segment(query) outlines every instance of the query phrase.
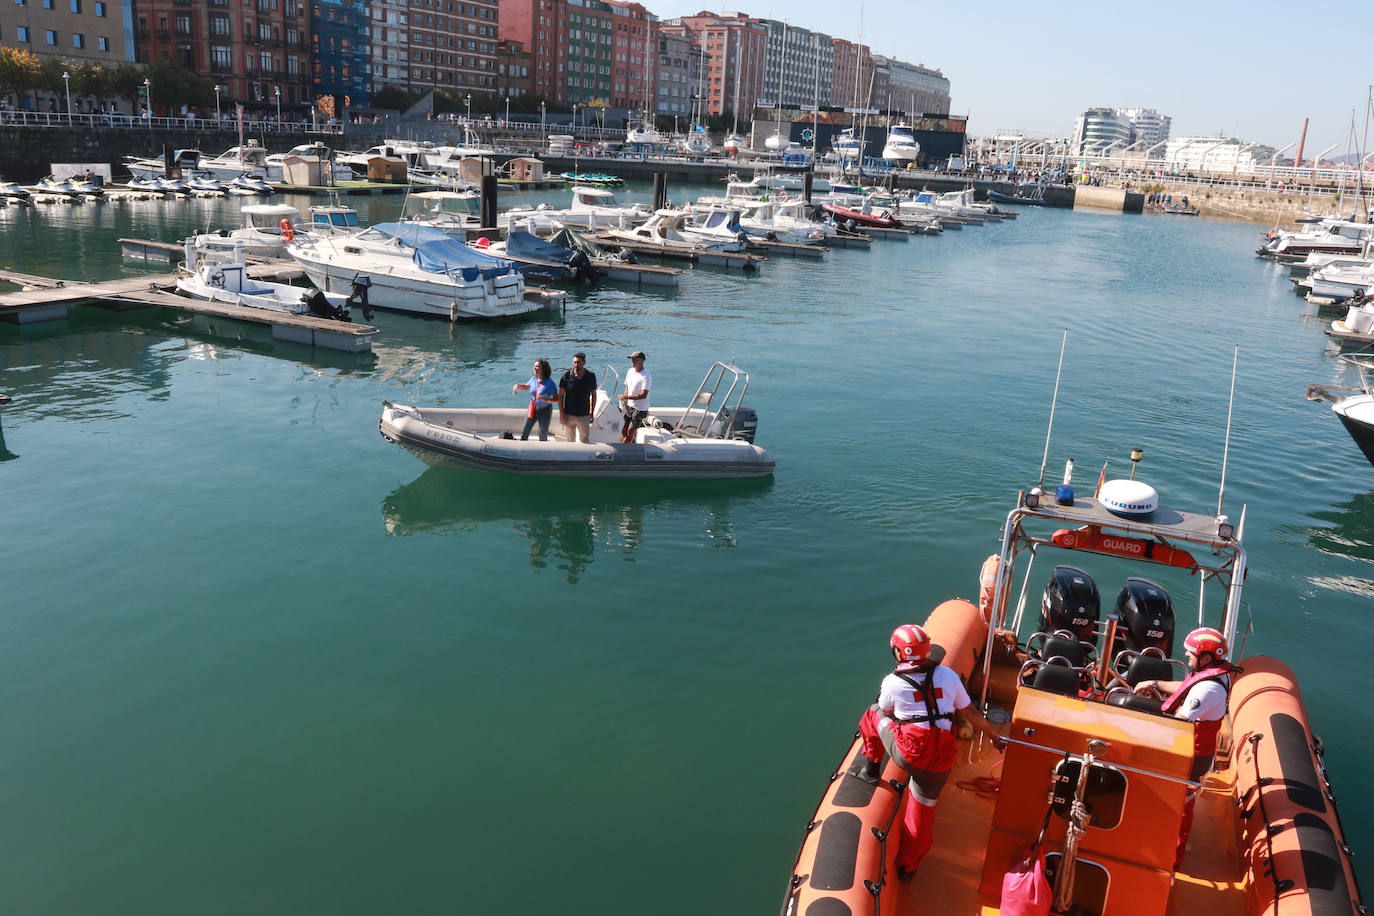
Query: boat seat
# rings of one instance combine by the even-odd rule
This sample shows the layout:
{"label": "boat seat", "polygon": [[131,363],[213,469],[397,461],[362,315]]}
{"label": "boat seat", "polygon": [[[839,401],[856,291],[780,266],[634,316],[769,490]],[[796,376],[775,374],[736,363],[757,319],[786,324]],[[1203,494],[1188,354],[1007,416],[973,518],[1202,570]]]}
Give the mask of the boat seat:
{"label": "boat seat", "polygon": [[1126,650],[1118,655],[1114,667],[1123,681],[1132,688],[1144,680],[1161,680],[1165,681],[1178,679],[1174,664],[1170,660],[1151,654],[1142,654]]}
{"label": "boat seat", "polygon": [[1107,695],[1106,700],[1107,704],[1143,712],[1155,714],[1162,714],[1162,700],[1157,698],[1138,695],[1125,688],[1116,688]]}
{"label": "boat seat", "polygon": [[1054,656],[1047,660],[1029,659],[1022,667],[1018,677],[1021,685],[1065,696],[1076,697],[1082,691],[1091,687],[1092,679],[1090,669],[1071,666],[1063,656]]}
{"label": "boat seat", "polygon": [[[1056,656],[1065,658],[1074,667],[1080,668],[1086,666],[1096,655],[1095,647],[1088,643],[1081,642],[1069,630],[1060,630],[1050,634],[1038,632],[1027,639],[1027,650],[1033,658],[1048,659]],[[1039,648],[1035,644],[1038,637],[1040,641]]]}

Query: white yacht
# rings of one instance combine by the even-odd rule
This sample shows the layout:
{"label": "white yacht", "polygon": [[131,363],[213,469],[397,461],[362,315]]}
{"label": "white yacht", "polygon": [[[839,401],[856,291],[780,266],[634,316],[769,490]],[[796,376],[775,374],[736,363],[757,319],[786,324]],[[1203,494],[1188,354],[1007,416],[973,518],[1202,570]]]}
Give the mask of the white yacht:
{"label": "white yacht", "polygon": [[[266,159],[268,172],[267,176],[268,180],[283,181],[285,160],[289,157],[298,157],[306,159],[319,159],[322,170],[327,173],[326,180],[332,177],[333,182],[353,180],[354,176],[352,168],[338,161],[336,153],[322,143],[310,143],[296,146],[284,153],[267,154]],[[272,177],[275,172],[277,178]]]}
{"label": "white yacht", "polygon": [[721,231],[722,225],[728,225],[729,219],[737,216],[736,211],[717,211],[716,224],[711,226],[694,227],[689,224],[690,210],[664,209],[657,210],[644,225],[629,229],[608,229],[606,235],[617,240],[645,245],[694,251],[741,252],[747,246],[742,233]]}
{"label": "white yacht", "polygon": [[638,118],[630,122],[626,135],[626,145],[661,146],[666,144],[666,137],[655,128],[653,116],[649,112],[645,111],[640,113]]}
{"label": "white yacht", "polygon": [[502,214],[500,221],[504,223],[523,223],[533,219],[535,227],[544,222],[546,228],[552,221],[564,225],[597,229],[612,227],[625,228],[644,222],[652,215],[643,205],[622,205],[612,190],[588,185],[575,185],[572,190],[572,201],[567,209],[551,209],[545,206],[530,208],[514,208]]}
{"label": "white yacht", "polygon": [[340,297],[330,297],[316,289],[251,279],[248,275],[242,245],[225,261],[201,258],[193,238],[186,241],[186,262],[178,267],[177,291],[189,297],[236,306],[297,314],[308,314],[334,320],[349,321],[349,309]]}
{"label": "white yacht", "polygon": [[907,124],[899,122],[889,128],[887,139],[882,152],[882,158],[890,162],[897,168],[904,168],[909,164],[915,162],[920,152],[920,146],[915,140],[912,127]]}
{"label": "white yacht", "polygon": [[405,210],[404,221],[420,223],[446,232],[480,226],[480,193],[473,191],[434,190],[409,194]]}
{"label": "white yacht", "polygon": [[494,318],[516,315],[544,308],[543,302],[525,299],[525,280],[512,262],[483,254],[436,229],[413,223],[381,223],[355,234],[301,235],[285,250],[300,263],[314,284],[327,292],[349,295],[358,279],[365,278],[369,283],[369,303],[374,307],[456,320]]}
{"label": "white yacht", "polygon": [[844,128],[832,139],[831,146],[834,156],[840,161],[842,166],[859,161],[863,154],[863,141],[854,135],[854,128]]}
{"label": "white yacht", "polygon": [[[795,209],[783,214],[778,208],[788,206],[791,202],[779,202],[771,200],[759,200],[741,204],[738,217],[738,225],[748,236],[792,244],[811,244],[821,240],[834,233],[832,228],[829,233],[818,223],[792,215]],[[797,201],[797,205],[804,206],[804,201]]]}
{"label": "white yacht", "polygon": [[1295,231],[1271,229],[1260,248],[1255,252],[1258,256],[1283,261],[1298,261],[1313,253],[1360,255],[1373,239],[1374,225],[1328,218]]}
{"label": "white yacht", "polygon": [[272,166],[268,163],[266,150],[253,140],[249,140],[242,146],[232,147],[218,156],[208,157],[201,156],[193,167],[195,171],[221,181],[230,181],[242,177],[254,178],[278,183],[283,179],[280,166]]}
{"label": "white yacht", "polygon": [[[186,240],[188,244],[193,243],[200,256],[210,256],[222,259],[239,251],[244,255],[252,257],[282,257],[286,234],[295,234],[301,214],[293,205],[247,205],[241,208],[244,219],[243,227],[237,229],[197,234]],[[283,229],[283,223],[287,223],[288,231]]]}

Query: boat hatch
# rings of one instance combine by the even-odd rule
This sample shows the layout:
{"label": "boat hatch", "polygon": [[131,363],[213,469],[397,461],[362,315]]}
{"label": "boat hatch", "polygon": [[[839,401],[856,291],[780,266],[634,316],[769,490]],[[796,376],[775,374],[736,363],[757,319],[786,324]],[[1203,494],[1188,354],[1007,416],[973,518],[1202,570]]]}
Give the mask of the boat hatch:
{"label": "boat hatch", "polygon": [[752,441],[754,430],[736,429],[736,421],[740,414],[740,406],[749,384],[749,375],[732,365],[717,361],[711,366],[678,425],[683,431],[696,436],[728,439],[738,435]]}

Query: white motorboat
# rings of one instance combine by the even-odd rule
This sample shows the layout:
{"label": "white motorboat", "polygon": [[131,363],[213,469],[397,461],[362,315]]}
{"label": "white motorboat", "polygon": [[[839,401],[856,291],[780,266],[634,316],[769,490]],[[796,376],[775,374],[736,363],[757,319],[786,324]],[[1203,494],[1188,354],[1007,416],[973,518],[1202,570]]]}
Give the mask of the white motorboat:
{"label": "white motorboat", "polygon": [[525,299],[525,280],[512,262],[483,254],[436,229],[414,223],[389,222],[352,234],[302,234],[285,250],[300,263],[314,284],[329,293],[350,294],[358,278],[370,280],[369,300],[372,306],[416,314],[447,317],[453,320],[495,318],[521,314],[543,308],[543,302]]}
{"label": "white motorboat", "polygon": [[313,233],[327,234],[350,233],[362,231],[356,209],[335,204],[327,206],[314,206],[310,208],[311,219],[308,230]]}
{"label": "white motorboat", "polygon": [[[742,403],[748,384],[748,375],[734,366],[718,362],[712,366],[688,407],[654,408],[632,443],[621,442],[622,416],[611,393],[618,387],[608,384],[597,391],[588,443],[577,443],[555,435],[547,441],[517,439],[527,414],[523,409],[481,408],[420,408],[384,402],[378,429],[382,436],[432,466],[466,468],[520,475],[611,478],[728,478],[767,477],[775,471],[775,461],[770,452],[754,444],[758,415]],[[606,383],[619,376],[607,367],[600,379]]]}
{"label": "white motorboat", "polygon": [[1305,225],[1301,230],[1294,231],[1273,229],[1266,235],[1264,243],[1256,251],[1257,256],[1283,261],[1298,261],[1313,253],[1357,255],[1362,253],[1373,237],[1374,225],[1335,219],[1323,219],[1314,224]]}
{"label": "white motorboat", "polygon": [[285,181],[285,159],[292,157],[310,160],[317,160],[327,182],[348,181],[354,179],[354,172],[349,166],[338,161],[336,153],[323,143],[317,142],[297,145],[284,153],[267,154],[265,161],[267,168],[266,178],[270,181]]}
{"label": "white motorboat", "polygon": [[908,124],[899,122],[889,128],[887,138],[882,153],[882,158],[890,162],[897,168],[904,168],[909,164],[916,161],[920,152],[920,147],[915,139],[912,127]]}
{"label": "white motorboat", "polygon": [[446,232],[454,230],[480,226],[480,194],[473,191],[433,190],[409,194],[402,220],[421,223]]}
{"label": "white motorboat", "polygon": [[1363,337],[1374,336],[1374,300],[1367,291],[1362,290],[1351,297],[1346,314],[1343,318],[1332,321],[1330,325],[1333,336],[1350,337]]}
{"label": "white motorboat", "polygon": [[608,229],[605,234],[617,240],[637,244],[693,251],[738,252],[745,250],[746,242],[740,233],[718,233],[719,226],[713,227],[709,233],[692,227],[689,223],[691,211],[665,208],[657,211],[641,226],[623,229],[618,228]]}
{"label": "white motorboat", "polygon": [[[834,233],[833,227],[827,228],[813,221],[791,215],[794,211],[780,213],[778,207],[793,203],[770,200],[762,200],[741,204],[738,213],[738,225],[749,236],[767,240],[795,244],[809,244],[823,240]],[[805,201],[797,201],[799,205],[805,206]]]}
{"label": "white motorboat", "polygon": [[679,148],[689,156],[705,156],[710,152],[711,146],[710,139],[705,127],[698,123],[682,137],[678,141]]}
{"label": "white motorboat", "polygon": [[193,166],[194,170],[215,179],[228,182],[244,176],[280,182],[282,178],[280,167],[270,166],[267,160],[267,151],[254,140],[248,140],[244,145],[232,147],[218,156],[210,157],[200,156],[197,163]]}
{"label": "white motorboat", "polygon": [[1308,275],[1297,284],[1300,289],[1306,289],[1305,299],[1315,303],[1330,303],[1346,299],[1358,293],[1368,294],[1374,283],[1374,265],[1361,265],[1352,267],[1324,267]]}
{"label": "white motorboat", "polygon": [[498,152],[492,145],[482,143],[480,138],[470,125],[462,125],[465,140],[460,144],[444,144],[431,147],[422,145],[421,164],[427,168],[437,170],[457,169],[460,162],[464,159],[496,156]]}
{"label": "white motorboat", "polygon": [[502,215],[502,222],[525,224],[530,220],[547,225],[551,221],[564,225],[597,229],[612,227],[617,228],[627,228],[643,222],[652,214],[643,205],[622,205],[612,190],[588,185],[575,185],[572,190],[572,201],[567,209],[551,209],[543,205],[533,208],[513,208]]}
{"label": "white motorboat", "polygon": [[857,162],[863,157],[863,140],[855,136],[853,128],[843,128],[831,141],[832,152],[843,168],[850,164]]}
{"label": "white motorboat", "polygon": [[1301,277],[1325,267],[1357,267],[1366,266],[1374,263],[1374,259],[1359,255],[1331,254],[1319,252],[1311,252],[1300,261],[1295,261],[1289,265],[1291,277]]}
{"label": "white motorboat", "polygon": [[427,158],[434,148],[430,145],[395,139],[386,139],[381,143],[361,152],[355,153],[340,152],[336,155],[335,161],[349,167],[356,174],[367,175],[370,160],[376,158],[405,160],[409,168],[427,168]]}
{"label": "white motorboat", "polygon": [[238,306],[297,314],[308,314],[339,321],[350,321],[348,305],[340,297],[330,297],[318,290],[252,279],[248,275],[241,245],[227,262],[202,258],[192,239],[186,242],[186,262],[179,266],[176,287],[182,294],[195,298]]}
{"label": "white motorboat", "polygon": [[725,137],[722,146],[723,150],[730,156],[738,156],[749,151],[747,139],[738,133],[733,131]]}
{"label": "white motorboat", "polygon": [[292,234],[299,230],[300,213],[295,207],[284,205],[264,205],[247,205],[241,208],[245,224],[239,229],[202,233],[193,236],[198,254],[225,258],[240,249],[245,256],[260,257],[279,257],[283,256],[285,240],[282,223],[286,221]]}
{"label": "white motorboat", "polygon": [[735,250],[719,246],[727,246],[733,243],[741,244],[741,251],[748,246],[748,235],[744,231],[740,223],[740,210],[735,207],[722,207],[721,206],[688,211],[689,217],[682,227],[682,232],[689,238],[698,239],[717,250]]}
{"label": "white motorboat", "polygon": [[1310,400],[1329,402],[1333,411],[1368,461],[1374,466],[1374,389],[1371,385],[1367,369],[1363,362],[1349,357],[1343,358],[1357,368],[1360,378],[1360,387],[1351,387],[1309,384],[1306,397]]}

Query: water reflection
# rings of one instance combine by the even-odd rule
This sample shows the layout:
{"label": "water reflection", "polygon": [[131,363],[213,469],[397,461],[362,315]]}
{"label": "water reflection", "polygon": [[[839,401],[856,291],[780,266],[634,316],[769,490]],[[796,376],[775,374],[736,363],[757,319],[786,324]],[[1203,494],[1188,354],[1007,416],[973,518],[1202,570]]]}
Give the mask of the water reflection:
{"label": "water reflection", "polygon": [[1310,527],[1307,540],[1310,546],[1324,553],[1364,561],[1374,561],[1374,492],[1358,495],[1346,502],[1325,510],[1312,513],[1312,518],[1319,522],[1327,522],[1330,526]]}
{"label": "water reflection", "polygon": [[772,479],[729,481],[631,481],[516,478],[432,467],[410,483],[397,488],[382,501],[382,517],[391,535],[463,534],[484,523],[509,522],[530,541],[530,565],[537,569],[558,568],[569,583],[577,584],[599,549],[604,553],[617,553],[630,561],[644,539],[646,524],[666,509],[700,522],[703,537],[711,546],[728,549],[738,544],[731,510],[768,492]]}
{"label": "water reflection", "polygon": [[16,459],[18,455],[13,453],[7,448],[4,435],[3,424],[3,419],[0,417],[0,462]]}

